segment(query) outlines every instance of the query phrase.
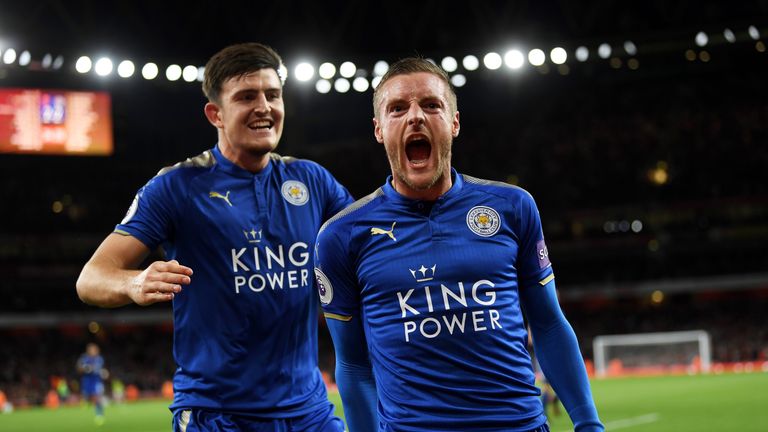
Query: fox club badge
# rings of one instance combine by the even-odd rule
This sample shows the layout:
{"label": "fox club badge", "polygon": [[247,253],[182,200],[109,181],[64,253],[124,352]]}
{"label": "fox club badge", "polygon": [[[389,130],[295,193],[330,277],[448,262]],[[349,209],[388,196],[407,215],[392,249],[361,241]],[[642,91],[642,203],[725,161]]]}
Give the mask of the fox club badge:
{"label": "fox club badge", "polygon": [[281,192],[286,201],[293,205],[300,206],[306,204],[309,200],[309,194],[307,186],[302,182],[294,180],[289,180],[284,182],[281,188]]}
{"label": "fox club badge", "polygon": [[467,225],[472,232],[482,237],[491,237],[499,231],[501,223],[501,219],[497,211],[492,208],[485,206],[475,206],[467,212],[466,221]]}

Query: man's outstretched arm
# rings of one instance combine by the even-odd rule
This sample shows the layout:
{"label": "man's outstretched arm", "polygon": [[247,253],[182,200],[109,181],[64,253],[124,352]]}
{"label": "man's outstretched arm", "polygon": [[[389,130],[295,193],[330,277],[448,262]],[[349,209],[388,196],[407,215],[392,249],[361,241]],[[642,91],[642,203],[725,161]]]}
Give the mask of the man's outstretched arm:
{"label": "man's outstretched arm", "polygon": [[137,268],[151,252],[141,241],[132,236],[112,233],[101,244],[82,270],[76,284],[77,293],[82,301],[92,305],[111,308],[133,303],[145,305],[172,300],[175,294],[181,291],[181,286],[190,284],[191,268],[181,265],[176,261],[155,261],[142,271]]}

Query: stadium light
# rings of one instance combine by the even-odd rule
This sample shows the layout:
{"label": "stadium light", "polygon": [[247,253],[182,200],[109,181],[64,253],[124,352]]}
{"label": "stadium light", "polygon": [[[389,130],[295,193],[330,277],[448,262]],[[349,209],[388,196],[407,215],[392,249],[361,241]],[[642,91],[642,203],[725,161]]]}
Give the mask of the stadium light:
{"label": "stadium light", "polygon": [[150,80],[154,79],[158,76],[159,72],[159,68],[155,63],[149,62],[144,65],[142,69],[142,75],[146,80]]}
{"label": "stadium light", "polygon": [[374,67],[373,72],[375,76],[383,76],[387,72],[389,68],[389,64],[386,61],[380,60],[375,63]]}
{"label": "stadium light", "polygon": [[628,40],[624,42],[624,49],[627,54],[631,56],[635,56],[637,53],[637,47],[634,43],[634,42]]}
{"label": "stadium light", "polygon": [[578,61],[583,62],[587,61],[589,58],[589,50],[587,47],[583,46],[579,46],[576,50],[575,52],[575,56]]}
{"label": "stadium light", "polygon": [[695,39],[696,46],[703,47],[707,45],[709,39],[706,33],[702,31],[701,31],[696,34]]}
{"label": "stadium light", "polygon": [[451,56],[447,56],[442,59],[441,63],[441,67],[447,72],[455,72],[458,67],[458,63],[456,59]]}
{"label": "stadium light", "polygon": [[31,54],[28,50],[24,50],[20,55],[18,60],[20,66],[28,66],[31,61]]}
{"label": "stadium light", "polygon": [[612,50],[611,46],[607,43],[602,43],[598,48],[598,56],[603,59],[608,59],[611,55]]}
{"label": "stadium light", "polygon": [[473,71],[477,69],[479,66],[479,61],[477,57],[473,55],[468,55],[463,58],[462,63],[465,69],[469,71]]}
{"label": "stadium light", "polygon": [[[75,64],[75,68],[77,72],[84,74],[90,71],[92,67],[92,62],[90,58],[86,56],[82,56],[78,58]],[[8,51],[7,50],[5,55],[4,53],[3,59],[5,62]],[[14,55],[15,58],[15,52]]]}
{"label": "stadium light", "polygon": [[516,49],[513,49],[506,52],[504,56],[504,62],[508,68],[513,69],[519,69],[524,65],[525,61],[524,55],[521,51]]}
{"label": "stadium light", "polygon": [[198,74],[198,70],[197,66],[192,65],[188,65],[183,68],[182,73],[182,77],[184,81],[189,82],[194,82],[197,78]]}
{"label": "stadium light", "polygon": [[102,57],[96,61],[94,68],[95,73],[100,76],[108,76],[112,72],[113,66],[112,60],[106,57]]}
{"label": "stadium light", "polygon": [[288,71],[285,65],[281,63],[279,67],[277,72],[282,84],[284,84],[288,77]]}
{"label": "stadium light", "polygon": [[197,80],[198,82],[202,82],[204,80],[205,68],[204,66],[199,66],[197,69]]}
{"label": "stadium light", "polygon": [[723,35],[726,40],[730,43],[734,43],[736,40],[735,35],[732,30],[728,29],[730,28],[725,28],[723,32]]}
{"label": "stadium light", "polygon": [[41,60],[41,65],[44,69],[48,69],[52,66],[53,58],[51,54],[50,53],[46,53],[43,57],[42,62]]}
{"label": "stadium light", "polygon": [[368,81],[365,77],[359,76],[353,80],[352,86],[356,91],[361,92],[365,92],[369,87],[369,83]]}
{"label": "stadium light", "polygon": [[371,87],[374,89],[376,89],[380,82],[382,78],[382,76],[376,76],[372,79],[371,83]]}
{"label": "stadium light", "polygon": [[502,64],[502,58],[498,53],[494,52],[490,52],[485,55],[483,59],[483,63],[487,69],[492,70],[496,70],[500,68]]}
{"label": "stadium light", "polygon": [[58,70],[63,66],[64,60],[64,59],[62,55],[58,55],[54,60],[52,66],[54,70]]}
{"label": "stadium light", "polygon": [[124,60],[118,64],[117,71],[118,75],[123,78],[129,78],[134,74],[135,70],[135,66],[133,62],[129,60]]}
{"label": "stadium light", "polygon": [[557,65],[561,65],[565,63],[567,59],[567,52],[561,47],[554,47],[550,52],[550,59],[553,63]]}
{"label": "stadium light", "polygon": [[529,51],[528,56],[528,60],[531,65],[536,66],[540,66],[544,64],[546,58],[545,54],[542,50],[537,48]]}
{"label": "stadium light", "polygon": [[750,25],[748,28],[748,33],[750,37],[754,40],[759,40],[760,38],[760,33],[758,29],[754,25]]}
{"label": "stadium light", "polygon": [[345,61],[340,65],[339,70],[340,75],[345,78],[350,78],[354,76],[357,69],[356,65],[350,61]]}
{"label": "stadium light", "polygon": [[300,62],[294,69],[294,74],[297,80],[301,82],[306,82],[312,79],[315,72],[314,67],[310,63],[306,62]]}
{"label": "stadium light", "polygon": [[466,83],[466,77],[462,74],[456,74],[451,77],[451,82],[453,86],[459,88],[459,87],[463,87]]}
{"label": "stadium light", "polygon": [[181,78],[182,72],[182,70],[180,66],[176,64],[172,64],[166,68],[165,74],[166,78],[170,81],[176,81]]}
{"label": "stadium light", "polygon": [[336,72],[336,67],[332,63],[326,62],[322,64],[318,69],[318,73],[320,77],[326,80],[332,79]]}
{"label": "stadium light", "polygon": [[349,91],[350,87],[350,83],[348,79],[344,78],[339,78],[335,80],[334,84],[334,88],[337,92],[341,93],[345,93]]}
{"label": "stadium light", "polygon": [[327,93],[331,90],[332,86],[331,82],[329,80],[325,79],[321,79],[316,82],[315,87],[318,92],[322,94],[326,94]]}
{"label": "stadium light", "polygon": [[4,63],[9,65],[13,63],[16,59],[17,55],[15,49],[11,48],[7,48],[3,54],[3,61]]}

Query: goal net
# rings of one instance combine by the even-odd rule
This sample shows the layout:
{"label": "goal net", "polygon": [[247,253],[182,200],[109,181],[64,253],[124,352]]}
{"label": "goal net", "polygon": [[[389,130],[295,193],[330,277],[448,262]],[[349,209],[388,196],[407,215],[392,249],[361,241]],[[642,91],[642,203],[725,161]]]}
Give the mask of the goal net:
{"label": "goal net", "polygon": [[593,342],[595,373],[600,377],[630,374],[700,373],[709,371],[711,362],[710,335],[703,330],[689,331],[597,336]]}

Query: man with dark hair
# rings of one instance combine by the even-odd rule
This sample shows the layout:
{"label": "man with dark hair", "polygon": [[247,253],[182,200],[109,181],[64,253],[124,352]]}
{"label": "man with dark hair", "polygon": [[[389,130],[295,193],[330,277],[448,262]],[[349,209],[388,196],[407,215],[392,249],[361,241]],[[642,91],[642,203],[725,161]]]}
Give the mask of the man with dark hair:
{"label": "man with dark hair", "polygon": [[451,145],[460,128],[456,97],[446,73],[422,58],[410,58],[395,62],[374,91],[374,135],[384,145],[392,173],[383,186],[333,217],[319,231],[315,253],[315,273],[322,303],[337,354],[336,376],[350,430],[357,432],[382,431],[457,431],[540,432],[549,431],[527,348],[528,337],[522,312],[528,318],[541,364],[564,403],[578,432],[602,431],[575,335],[560,309],[555,292],[554,276],[543,235],[539,214],[532,196],[519,187],[458,174],[451,166]]}
{"label": "man with dark hair", "polygon": [[[174,355],[178,368],[174,376],[173,431],[217,431],[222,430],[336,432],[344,430],[341,420],[334,416],[317,363],[317,301],[311,276],[314,239],[322,222],[351,202],[351,195],[326,170],[314,162],[279,156],[274,151],[282,135],[284,114],[281,60],[275,51],[260,43],[231,45],[213,56],[206,65],[203,89],[208,99],[203,112],[218,132],[218,144],[213,148],[161,171],[140,189],[124,219],[99,247],[83,269],[76,287],[82,301],[103,307],[116,307],[131,303],[145,305],[172,300],[174,319]],[[162,246],[168,261],[155,261],[143,270],[137,268],[157,247]]]}

